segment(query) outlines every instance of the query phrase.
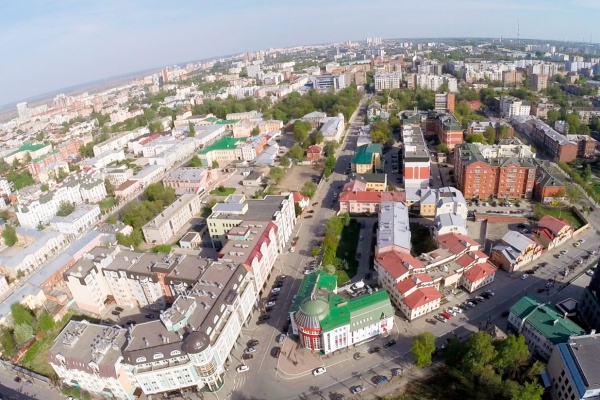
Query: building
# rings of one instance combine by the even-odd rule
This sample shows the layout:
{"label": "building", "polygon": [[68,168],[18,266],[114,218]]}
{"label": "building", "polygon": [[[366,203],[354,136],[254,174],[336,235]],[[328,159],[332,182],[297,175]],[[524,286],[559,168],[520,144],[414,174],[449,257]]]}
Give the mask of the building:
{"label": "building", "polygon": [[496,265],[509,272],[519,271],[524,266],[538,258],[542,255],[544,248],[535,241],[516,231],[508,231],[502,238],[500,243],[494,246],[491,253],[491,259]]}
{"label": "building", "polygon": [[201,201],[201,197],[196,194],[185,194],[180,197],[172,204],[167,207],[151,221],[144,225],[142,229],[146,243],[153,244],[165,244],[187,223],[194,217],[199,214],[202,207]]}
{"label": "building", "polygon": [[510,118],[514,116],[525,115],[529,115],[531,110],[531,106],[526,100],[522,100],[515,97],[509,96],[500,96],[499,101],[500,111],[503,117]]}
{"label": "building", "polygon": [[351,214],[374,214],[379,212],[381,204],[388,201],[394,202],[405,201],[406,199],[405,193],[400,191],[386,191],[382,192],[372,191],[366,191],[366,184],[364,184],[364,190],[359,191],[350,189],[342,191],[339,198],[339,205],[341,213],[347,212]]}
{"label": "building", "polygon": [[208,191],[208,188],[219,179],[219,169],[205,168],[180,168],[175,170],[169,171],[163,180],[164,187],[172,187],[177,195],[190,194],[188,193],[202,194]]}
{"label": "building", "polygon": [[52,152],[52,144],[38,144],[26,143],[21,146],[3,157],[5,162],[10,165],[16,160],[22,162],[29,156],[33,160],[40,158],[48,153]]}
{"label": "building", "polygon": [[548,86],[548,75],[536,74],[532,74],[531,77],[531,84],[532,88],[538,92],[545,90]]}
{"label": "building", "polygon": [[108,140],[97,144],[93,146],[93,152],[95,157],[105,153],[123,149],[126,149],[129,142],[138,138],[142,136],[150,133],[148,127],[141,127],[132,131],[122,132],[117,133],[112,137]]}
{"label": "building", "polygon": [[513,117],[512,121],[514,126],[518,131],[527,135],[535,145],[551,158],[561,162],[571,162],[577,158],[580,147],[577,142],[573,142],[563,135],[558,132],[542,121],[536,118],[528,116]]}
{"label": "building", "polygon": [[343,74],[324,74],[320,75],[312,76],[310,78],[312,81],[313,89],[326,92],[333,88],[336,91],[346,88],[345,75]]}
{"label": "building", "polygon": [[[100,255],[96,256],[92,253],[86,253],[90,256],[85,256],[64,272],[63,276],[69,290],[78,308],[96,315],[101,315],[108,309],[107,300],[108,296],[112,294],[105,277],[102,268],[107,266],[110,261],[100,257]],[[105,253],[110,250],[104,250]]]}
{"label": "building", "polygon": [[318,162],[323,156],[321,147],[317,145],[312,145],[311,147],[310,145],[306,151],[306,156],[307,160],[314,163],[314,162]]}
{"label": "building", "polygon": [[295,205],[296,204],[304,211],[310,204],[310,198],[301,194],[302,193],[297,192],[293,192],[293,197]]}
{"label": "building", "polygon": [[392,251],[409,254],[412,247],[411,242],[411,234],[407,206],[402,202],[387,201],[382,203],[378,218],[379,224],[377,234],[377,239],[375,251],[376,255]]}
{"label": "building", "polygon": [[351,298],[347,298],[337,293],[336,276],[328,276],[322,270],[316,273],[305,276],[302,282],[290,311],[291,325],[293,332],[298,335],[301,346],[314,351],[321,351],[325,354],[329,354],[389,333],[393,329],[394,319],[394,310],[390,302],[389,296],[385,290],[381,290]]}
{"label": "building", "polygon": [[[355,180],[359,182],[364,183],[364,190],[368,191],[372,191],[383,192],[387,190],[388,186],[387,174],[383,173],[369,173],[365,174],[355,174],[354,176]],[[344,186],[344,191],[347,191],[346,187],[354,183],[351,181]]]}
{"label": "building", "polygon": [[128,330],[117,325],[109,326],[90,323],[86,320],[80,321],[71,320],[57,337],[49,353],[49,362],[59,378],[65,385],[76,387],[94,394],[114,398],[132,400],[137,397],[135,391],[136,387],[135,382],[127,372],[124,364],[121,349],[126,342]]}
{"label": "building", "polygon": [[566,188],[561,176],[554,172],[555,168],[548,162],[539,160],[536,172],[536,180],[534,187],[533,198],[538,201],[546,204],[558,201],[562,201],[566,195]]}
{"label": "building", "polygon": [[525,296],[515,303],[510,309],[510,313],[508,319],[508,329],[524,336],[529,349],[532,354],[547,360],[551,357],[556,345],[567,343],[572,336],[584,335],[586,332],[576,324],[556,311],[550,306],[531,297]]}
{"label": "building", "polygon": [[515,70],[511,70],[507,71],[502,71],[502,81],[504,86],[519,86],[521,83],[523,79],[523,74],[521,71]]}
{"label": "building", "polygon": [[216,162],[222,167],[235,160],[244,160],[240,144],[245,143],[246,139],[244,138],[235,138],[227,136],[216,141],[210,145],[202,149],[199,153],[199,157],[202,162],[202,165],[206,167],[212,167],[213,163]]}
{"label": "building", "polygon": [[468,234],[466,224],[466,220],[461,216],[457,214],[451,213],[444,213],[436,215],[434,219],[433,227],[432,229],[434,238],[445,235],[451,233],[467,236]]}
{"label": "building", "polygon": [[383,168],[383,149],[381,144],[374,143],[376,144],[363,145],[356,148],[355,154],[351,162],[352,171],[359,174],[380,172]]}
{"label": "building", "polygon": [[428,118],[427,126],[433,126],[433,130],[438,138],[439,142],[448,146],[451,151],[459,144],[463,142],[463,131],[462,126],[452,112],[443,113],[429,112],[427,120]]}
{"label": "building", "polygon": [[291,235],[296,219],[293,194],[274,196],[269,195],[260,200],[246,200],[246,197],[242,195],[231,195],[227,197],[223,203],[219,203],[214,206],[211,214],[207,219],[208,231],[214,247],[221,248],[227,241],[227,235],[231,228],[236,227],[246,221],[259,221],[265,223],[271,221],[277,226],[277,243],[279,252],[283,252]]}
{"label": "building", "polygon": [[577,144],[577,158],[594,158],[598,141],[591,137],[587,135],[574,135],[568,134],[564,136],[570,141]]}
{"label": "building", "polygon": [[335,117],[326,117],[323,122],[319,129],[323,135],[324,141],[332,141],[339,142],[342,138],[344,131],[345,127],[344,116],[341,112]]}
{"label": "building", "polygon": [[600,330],[600,268],[597,266],[588,285],[584,290],[577,312],[582,321],[591,329]]}
{"label": "building", "polygon": [[[491,120],[487,121],[475,121],[470,124],[467,128],[467,134],[481,134],[485,133],[486,129],[490,127],[496,130],[496,143],[503,139],[513,138],[514,134],[514,130],[511,125],[503,121],[494,121]],[[501,129],[505,129],[505,137],[500,137],[499,132]]]}
{"label": "building", "polygon": [[545,249],[550,250],[558,246],[573,237],[574,229],[567,221],[559,219],[549,215],[544,215],[538,222],[536,226],[532,230],[533,233],[536,239]]}
{"label": "building", "polygon": [[588,335],[572,336],[567,343],[558,344],[549,360],[546,370],[551,381],[550,394],[552,400],[581,400],[597,398],[600,393],[600,374],[597,367],[597,361],[600,357],[599,334],[593,333]]}
{"label": "building", "polygon": [[77,237],[83,234],[93,227],[100,219],[101,214],[100,207],[96,204],[78,204],[73,212],[67,216],[54,216],[50,221],[50,226],[54,229],[68,236]]}
{"label": "building", "polygon": [[430,166],[431,161],[429,151],[424,138],[421,128],[417,126],[404,125],[401,134],[403,144],[400,161],[402,164],[402,175],[405,188],[429,188]]}
{"label": "building", "polygon": [[375,73],[374,78],[374,83],[376,92],[381,92],[384,90],[400,89],[402,81],[402,76],[401,72],[390,72],[388,73]]}
{"label": "building", "polygon": [[529,146],[525,146],[518,139],[505,139],[498,145],[484,145],[477,143],[463,143],[456,147],[454,160],[455,166],[455,177],[458,187],[466,198],[474,198],[483,199],[492,198],[507,199],[532,198],[537,168],[534,160],[535,154],[531,152]]}
{"label": "building", "polygon": [[455,105],[455,93],[436,93],[434,100],[434,110],[444,112],[448,111],[449,112],[454,113]]}

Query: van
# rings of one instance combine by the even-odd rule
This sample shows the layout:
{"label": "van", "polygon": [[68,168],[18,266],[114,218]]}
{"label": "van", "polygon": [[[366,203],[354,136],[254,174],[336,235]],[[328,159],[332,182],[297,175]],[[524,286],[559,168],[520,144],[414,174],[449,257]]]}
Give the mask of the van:
{"label": "van", "polygon": [[357,282],[350,287],[354,290],[365,288],[364,287],[365,285],[363,281],[358,281],[360,282]]}

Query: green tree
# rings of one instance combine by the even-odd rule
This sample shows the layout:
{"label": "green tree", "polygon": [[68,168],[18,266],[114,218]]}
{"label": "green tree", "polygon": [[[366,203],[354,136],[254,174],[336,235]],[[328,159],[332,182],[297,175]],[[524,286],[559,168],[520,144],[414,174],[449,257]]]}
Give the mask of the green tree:
{"label": "green tree", "polygon": [[17,345],[22,346],[29,342],[33,337],[33,329],[30,325],[22,323],[15,325],[14,332],[13,334]]}
{"label": "green tree", "polygon": [[547,119],[548,123],[552,126],[554,126],[555,122],[560,119],[561,115],[559,111],[555,109],[551,109],[553,110],[549,110],[547,114]]}
{"label": "green tree", "polygon": [[219,169],[219,164],[217,160],[213,160],[212,164],[212,168],[215,169]]}
{"label": "green tree", "polygon": [[289,157],[287,155],[283,155],[280,160],[280,164],[283,168],[287,168],[291,165]]}
{"label": "green tree", "polygon": [[162,122],[158,121],[154,121],[149,124],[149,128],[150,132],[161,132],[164,130]]}
{"label": "green tree", "polygon": [[439,154],[440,153],[448,154],[450,151],[449,147],[445,144],[443,143],[441,143],[437,145],[436,150]]}
{"label": "green tree", "polygon": [[250,135],[251,136],[258,136],[260,133],[260,131],[258,127],[255,127],[251,130]]}
{"label": "green tree", "polygon": [[308,138],[311,127],[310,123],[304,121],[296,120],[293,125],[293,138],[297,143],[301,143],[305,142]]}
{"label": "green tree", "polygon": [[169,244],[162,244],[164,245],[159,245],[155,246],[152,250],[153,253],[165,253],[167,254],[171,252],[173,246]]}
{"label": "green tree", "polygon": [[68,168],[66,172],[61,166],[58,171],[58,177],[61,181],[65,179],[68,175]]}
{"label": "green tree", "polygon": [[497,351],[497,357],[494,363],[499,373],[514,378],[519,369],[526,365],[529,361],[530,357],[530,353],[523,335],[508,335],[507,339],[501,341],[495,342],[495,347]]}
{"label": "green tree", "polygon": [[24,157],[23,161],[25,162],[23,163],[29,163],[33,160],[32,159],[30,152],[27,152]]}
{"label": "green tree", "polygon": [[306,196],[310,198],[312,198],[315,194],[317,189],[317,185],[313,182],[309,181],[310,182],[305,182],[305,183],[302,188],[301,193]]}
{"label": "green tree", "polygon": [[189,132],[188,137],[195,137],[196,132],[195,127],[195,125],[190,121],[188,125],[188,128]]}
{"label": "green tree", "polygon": [[336,270],[335,266],[331,264],[326,264],[328,265],[324,265],[323,269],[326,274],[329,275],[335,275],[336,271]]}
{"label": "green tree", "polygon": [[13,336],[8,329],[4,329],[0,331],[0,346],[2,353],[4,357],[9,357],[13,355],[17,350]]}
{"label": "green tree", "polygon": [[58,216],[65,217],[69,215],[75,210],[75,206],[73,203],[66,201],[61,201],[59,204],[59,208],[56,214]]}
{"label": "green tree", "polygon": [[13,321],[14,325],[24,324],[27,325],[33,325],[35,321],[35,318],[31,311],[20,303],[12,303],[11,306],[11,314]]}
{"label": "green tree", "polygon": [[13,169],[15,169],[15,170],[19,168],[20,164],[19,159],[15,157],[13,160],[12,165]]}
{"label": "green tree", "polygon": [[526,382],[522,385],[520,385],[519,390],[510,393],[510,400],[541,400],[544,392],[544,388],[540,384],[536,382]]}
{"label": "green tree", "polygon": [[49,190],[49,188],[48,184],[44,183],[45,184],[41,184],[40,189],[43,192],[45,192]]}
{"label": "green tree", "polygon": [[411,353],[415,359],[415,364],[420,368],[426,367],[432,363],[432,355],[436,349],[435,342],[435,336],[429,332],[424,332],[414,338],[411,347]]}
{"label": "green tree", "polygon": [[11,225],[5,225],[5,229],[2,232],[2,238],[3,238],[6,245],[10,247],[17,243],[18,239],[15,228]]}
{"label": "green tree", "polygon": [[130,246],[137,247],[143,242],[143,238],[141,230],[137,228],[132,231],[130,235],[124,235],[121,233],[117,233],[117,242],[124,246]]}
{"label": "green tree", "polygon": [[304,149],[298,145],[294,145],[289,149],[288,154],[290,158],[295,159],[299,161],[303,161],[304,159]]}
{"label": "green tree", "polygon": [[483,370],[485,366],[490,364],[497,358],[497,353],[488,334],[484,332],[477,332],[468,338],[466,342],[466,351],[462,361],[462,365],[465,371],[471,374],[476,374]]}
{"label": "green tree", "polygon": [[298,202],[295,202],[294,205],[295,215],[296,217],[300,217],[302,213],[302,208]]}
{"label": "green tree", "polygon": [[318,246],[312,246],[310,252],[311,256],[316,257],[321,253],[321,248]]}
{"label": "green tree", "polygon": [[590,164],[586,164],[582,173],[582,175],[583,179],[587,182],[591,182],[590,181],[592,177],[592,172]]}
{"label": "green tree", "polygon": [[486,127],[484,132],[483,135],[484,136],[487,143],[488,144],[494,144],[495,142],[496,136],[496,132],[495,128],[494,128],[490,126]]}
{"label": "green tree", "polygon": [[202,166],[202,163],[200,159],[197,155],[195,155],[190,159],[189,164],[189,166],[192,167],[197,168]]}
{"label": "green tree", "polygon": [[501,125],[498,130],[498,137],[501,139],[505,139],[509,138],[509,134],[510,130],[509,126],[505,125]]}
{"label": "green tree", "polygon": [[323,133],[319,130],[317,130],[312,133],[311,132],[310,139],[311,145],[317,145],[323,142],[324,138],[324,137]]}
{"label": "green tree", "polygon": [[466,138],[466,142],[469,143],[480,143],[484,144],[487,142],[486,139],[483,134],[477,134],[473,133],[475,134],[468,134]]}
{"label": "green tree", "polygon": [[118,222],[117,218],[113,215],[111,215],[106,219],[106,223],[111,224],[116,224]]}
{"label": "green tree", "polygon": [[271,180],[277,185],[285,178],[285,173],[283,169],[278,167],[274,167],[270,169],[269,175]]}
{"label": "green tree", "polygon": [[55,325],[55,323],[52,317],[47,311],[42,311],[44,312],[41,312],[38,318],[38,326],[40,331],[45,331],[45,332],[49,331],[53,329]]}

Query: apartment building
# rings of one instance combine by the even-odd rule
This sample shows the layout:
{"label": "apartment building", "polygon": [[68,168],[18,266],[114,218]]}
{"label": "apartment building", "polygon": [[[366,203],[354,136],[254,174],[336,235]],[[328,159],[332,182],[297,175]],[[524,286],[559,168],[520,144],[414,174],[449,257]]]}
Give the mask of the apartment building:
{"label": "apartment building", "polygon": [[455,177],[458,187],[466,198],[476,198],[483,199],[492,198],[507,199],[532,198],[537,168],[534,158],[535,154],[531,152],[530,147],[524,145],[517,139],[502,140],[498,145],[484,145],[477,143],[465,143],[456,147],[455,154]]}
{"label": "apartment building", "polygon": [[95,256],[90,252],[63,273],[64,280],[78,308],[96,315],[101,315],[108,309],[107,300],[108,296],[112,294],[103,274],[103,267],[104,259]]}
{"label": "apartment building", "polygon": [[587,135],[575,135],[567,134],[565,136],[568,140],[577,144],[577,158],[594,158],[596,150],[598,143],[598,141]]}
{"label": "apartment building", "polygon": [[535,145],[551,158],[556,159],[562,162],[570,162],[578,158],[579,145],[558,132],[542,121],[533,117],[514,117],[512,123],[518,131],[527,135]]}
{"label": "apartment building", "polygon": [[400,89],[402,81],[402,76],[401,72],[390,72],[388,73],[375,73],[374,78],[375,91],[379,92],[385,90]]}
{"label": "apartment building", "polygon": [[313,88],[316,90],[325,92],[333,89],[336,91],[346,88],[345,74],[323,74],[321,75],[311,76],[310,78],[312,82]]}
{"label": "apartment building", "polygon": [[50,226],[54,229],[68,236],[77,237],[81,235],[91,228],[100,220],[101,212],[99,206],[96,204],[78,204],[72,213],[65,217],[55,216],[50,220]]}
{"label": "apartment building", "polygon": [[82,168],[87,171],[87,170],[98,169],[104,168],[115,162],[121,161],[125,159],[125,153],[123,149],[114,150],[102,153],[89,159],[85,159],[81,164]]}
{"label": "apartment building", "polygon": [[518,271],[523,267],[541,256],[545,248],[532,239],[516,231],[509,230],[502,238],[499,244],[495,245],[492,249],[491,255],[491,259],[495,264],[508,272]]}
{"label": "apartment building", "polygon": [[455,93],[436,93],[434,100],[434,110],[444,112],[448,111],[449,112],[454,113],[455,105]]}
{"label": "apartment building", "polygon": [[546,75],[534,73],[535,74],[531,74],[531,84],[532,88],[538,92],[545,90],[548,86],[548,75]]}
{"label": "apartment building", "polygon": [[93,146],[93,152],[95,157],[105,153],[127,148],[128,142],[144,135],[150,133],[148,127],[141,127],[132,131],[122,132],[117,133],[110,139],[104,142],[97,144]]}
{"label": "apartment building", "polygon": [[400,162],[402,163],[402,174],[405,188],[425,188],[429,187],[430,171],[430,155],[420,126],[404,125],[401,134],[403,144]]}
{"label": "apartment building", "polygon": [[590,328],[596,330],[600,330],[600,268],[598,268],[599,261],[596,266],[589,284],[584,290],[577,311],[579,318]]}
{"label": "apartment building", "polygon": [[205,193],[210,186],[219,179],[219,169],[195,168],[181,168],[170,171],[163,180],[164,186],[173,188],[178,196],[188,193],[193,193],[200,194]]}
{"label": "apartment building", "polygon": [[440,143],[447,145],[450,150],[452,150],[459,144],[463,142],[463,131],[462,126],[457,119],[452,113],[440,113],[430,112],[427,117],[427,126],[433,127],[433,130],[438,138]]}
{"label": "apartment building", "polygon": [[504,86],[519,86],[523,80],[523,74],[521,71],[514,69],[516,70],[502,71],[502,81]]}
{"label": "apartment building", "polygon": [[558,344],[549,361],[546,370],[551,380],[550,395],[552,400],[584,400],[597,398],[600,393],[600,377],[597,366],[597,361],[600,357],[599,334],[592,332],[590,335],[571,336],[567,343]]}
{"label": "apartment building", "polygon": [[502,96],[498,99],[499,103],[499,107],[503,117],[508,118],[515,116],[525,115],[529,115],[531,110],[531,106],[526,100],[522,100],[515,97],[509,96]]}
{"label": "apartment building", "polygon": [[142,231],[146,242],[150,244],[166,244],[185,224],[199,213],[201,209],[201,197],[196,194],[184,194],[176,200],[152,220],[142,227]]}
{"label": "apartment building", "polygon": [[533,196],[534,199],[543,203],[550,203],[559,200],[563,200],[566,195],[566,186],[562,180],[562,176],[560,176],[555,172],[557,167],[551,165],[548,161],[538,160],[538,167],[536,171],[536,179]]}
{"label": "apartment building", "polygon": [[[496,132],[496,141],[500,142],[499,141],[503,139],[512,138],[514,135],[514,130],[511,125],[503,121],[495,121],[491,120],[487,121],[475,121],[470,124],[467,128],[467,134],[484,134],[487,128],[493,128]],[[499,137],[498,132],[502,128],[506,129],[506,137],[503,138]]]}
{"label": "apartment building", "polygon": [[305,276],[302,282],[290,311],[291,326],[294,334],[298,335],[301,346],[312,351],[321,351],[325,354],[330,354],[336,351],[341,351],[357,344],[388,333],[393,328],[394,320],[394,311],[387,292],[383,290],[363,294],[357,297],[350,298],[344,297],[337,292],[337,276],[328,276],[322,270],[316,273]]}
{"label": "apartment building", "polygon": [[219,203],[214,206],[211,214],[207,219],[208,231],[214,246],[221,249],[227,241],[227,234],[231,228],[236,227],[246,221],[258,221],[265,222],[272,221],[277,227],[277,239],[278,251],[282,252],[291,236],[296,219],[293,194],[274,196],[269,195],[260,200],[247,200],[244,195],[231,195],[227,197],[223,203]]}
{"label": "apartment building", "polygon": [[546,360],[550,359],[556,345],[567,343],[572,336],[583,335],[586,333],[583,329],[550,306],[531,297],[525,296],[515,303],[510,309],[510,313],[508,317],[508,329],[524,336],[529,349],[531,353]]}
{"label": "apartment building", "polygon": [[143,168],[136,174],[131,176],[129,180],[138,181],[141,187],[146,187],[153,183],[159,182],[163,176],[165,171],[165,167],[161,165],[148,165]]}
{"label": "apartment building", "polygon": [[126,371],[121,350],[126,341],[127,330],[118,326],[109,326],[91,323],[86,320],[80,321],[71,320],[65,327],[56,339],[49,353],[49,362],[59,378],[65,385],[77,387],[96,395],[112,398],[131,400],[136,399],[135,392],[136,386],[135,381]]}
{"label": "apartment building", "polygon": [[559,106],[553,103],[543,102],[534,102],[531,107],[531,112],[530,110],[531,115],[540,118],[546,119],[550,110],[559,110],[560,108]]}
{"label": "apartment building", "polygon": [[374,143],[376,144],[363,145],[356,148],[354,157],[351,162],[351,171],[359,174],[379,172],[383,167],[383,149],[381,144]]}

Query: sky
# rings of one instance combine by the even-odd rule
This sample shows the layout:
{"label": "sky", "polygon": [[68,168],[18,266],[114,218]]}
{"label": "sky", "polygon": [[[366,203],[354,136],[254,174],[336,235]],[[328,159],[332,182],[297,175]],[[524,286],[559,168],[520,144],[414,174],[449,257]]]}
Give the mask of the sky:
{"label": "sky", "polygon": [[365,39],[368,35],[389,38],[465,37],[517,37],[517,21],[520,21],[520,38],[559,40],[586,40],[600,41],[600,33],[595,29],[600,9],[600,0],[419,0],[415,1],[397,0],[253,0],[179,0],[175,1],[153,0],[20,0],[1,2],[0,11],[0,105],[21,100],[59,89],[118,75],[195,60],[269,48]]}

